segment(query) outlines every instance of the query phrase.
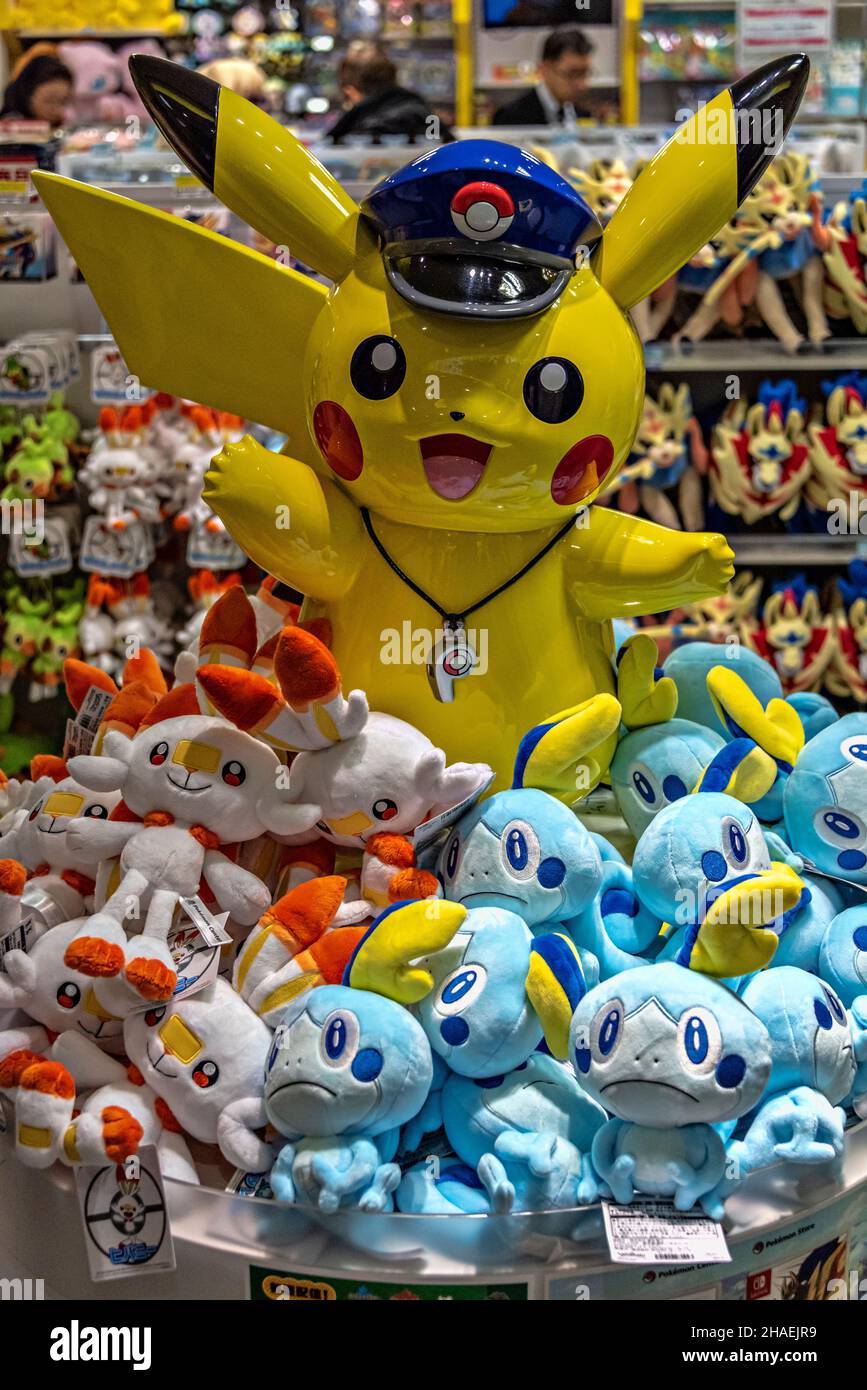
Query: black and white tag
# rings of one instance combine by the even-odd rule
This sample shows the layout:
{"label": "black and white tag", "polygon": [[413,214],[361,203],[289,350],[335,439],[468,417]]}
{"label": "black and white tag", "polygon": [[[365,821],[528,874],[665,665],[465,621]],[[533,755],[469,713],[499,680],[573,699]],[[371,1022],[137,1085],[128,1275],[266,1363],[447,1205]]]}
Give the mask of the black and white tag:
{"label": "black and white tag", "polygon": [[145,1272],[166,1272],[175,1269],[175,1258],[157,1149],[149,1144],[122,1164],[82,1165],[76,1169],[76,1184],[83,1221],[91,1279],[97,1282]]}
{"label": "black and white tag", "polygon": [[185,913],[198,929],[205,942],[212,947],[231,944],[232,938],[225,928],[225,924],[229,917],[228,911],[215,917],[199,897],[196,895],[189,898],[179,898],[180,905]]}
{"label": "black and white tag", "polygon": [[710,1264],[731,1262],[731,1258],[721,1224],[710,1219],[699,1209],[683,1212],[676,1209],[671,1201],[660,1199],[646,1198],[625,1206],[603,1201],[602,1212],[611,1260],[616,1263],[648,1265],[661,1264]]}

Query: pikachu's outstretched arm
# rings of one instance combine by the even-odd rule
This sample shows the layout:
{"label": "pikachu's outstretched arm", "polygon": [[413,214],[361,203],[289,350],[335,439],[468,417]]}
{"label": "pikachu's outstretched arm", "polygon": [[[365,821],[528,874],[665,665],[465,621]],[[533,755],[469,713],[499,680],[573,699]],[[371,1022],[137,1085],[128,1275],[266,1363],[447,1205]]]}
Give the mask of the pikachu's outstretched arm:
{"label": "pikachu's outstretched arm", "polygon": [[607,508],[589,508],[589,525],[572,531],[566,559],[566,583],[577,609],[585,617],[597,620],[664,611],[724,591],[734,574],[733,553],[723,535],[674,531]]}
{"label": "pikachu's outstretched arm", "polygon": [[346,593],[354,580],[363,550],[362,524],[357,510],[330,480],[320,479],[308,465],[293,458],[271,452],[248,435],[238,442],[227,444],[213,460],[205,479],[204,499],[225,522],[235,540],[256,563],[281,580],[313,598],[330,601]]}

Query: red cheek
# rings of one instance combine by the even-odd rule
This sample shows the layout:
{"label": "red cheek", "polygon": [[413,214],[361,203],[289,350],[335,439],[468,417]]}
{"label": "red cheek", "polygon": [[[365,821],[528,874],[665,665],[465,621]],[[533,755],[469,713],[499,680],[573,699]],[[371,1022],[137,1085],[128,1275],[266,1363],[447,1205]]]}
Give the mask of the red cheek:
{"label": "red cheek", "polygon": [[363,469],[363,450],[358,433],[351,417],[343,407],[333,401],[323,401],[316,406],[313,419],[314,434],[317,445],[328,464],[339,477],[349,481],[357,479]]}
{"label": "red cheek", "polygon": [[591,435],[579,441],[563,456],[551,479],[551,492],[553,500],[560,506],[575,505],[597,490],[612,466],[613,460],[613,446],[610,439],[603,435]]}

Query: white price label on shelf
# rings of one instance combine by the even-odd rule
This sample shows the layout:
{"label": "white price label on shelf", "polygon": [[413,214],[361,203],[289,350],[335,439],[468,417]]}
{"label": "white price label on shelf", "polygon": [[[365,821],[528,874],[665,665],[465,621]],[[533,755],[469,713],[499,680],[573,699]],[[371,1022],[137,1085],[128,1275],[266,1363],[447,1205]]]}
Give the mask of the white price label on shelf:
{"label": "white price label on shelf", "polygon": [[662,1264],[691,1264],[702,1265],[731,1262],[731,1258],[721,1224],[707,1217],[700,1209],[684,1212],[678,1211],[670,1201],[645,1199],[626,1206],[603,1202],[602,1211],[610,1255],[613,1262],[645,1265]]}

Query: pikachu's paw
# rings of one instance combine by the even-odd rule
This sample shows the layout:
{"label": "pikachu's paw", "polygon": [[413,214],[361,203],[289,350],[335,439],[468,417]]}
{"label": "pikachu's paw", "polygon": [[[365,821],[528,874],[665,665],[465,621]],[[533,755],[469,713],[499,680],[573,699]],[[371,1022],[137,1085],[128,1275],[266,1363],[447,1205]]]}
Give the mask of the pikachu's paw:
{"label": "pikachu's paw", "polygon": [[702,549],[699,557],[696,576],[701,585],[711,592],[722,593],[733,578],[735,572],[734,563],[735,555],[726,538],[720,534],[708,533],[698,538],[702,543]]}

